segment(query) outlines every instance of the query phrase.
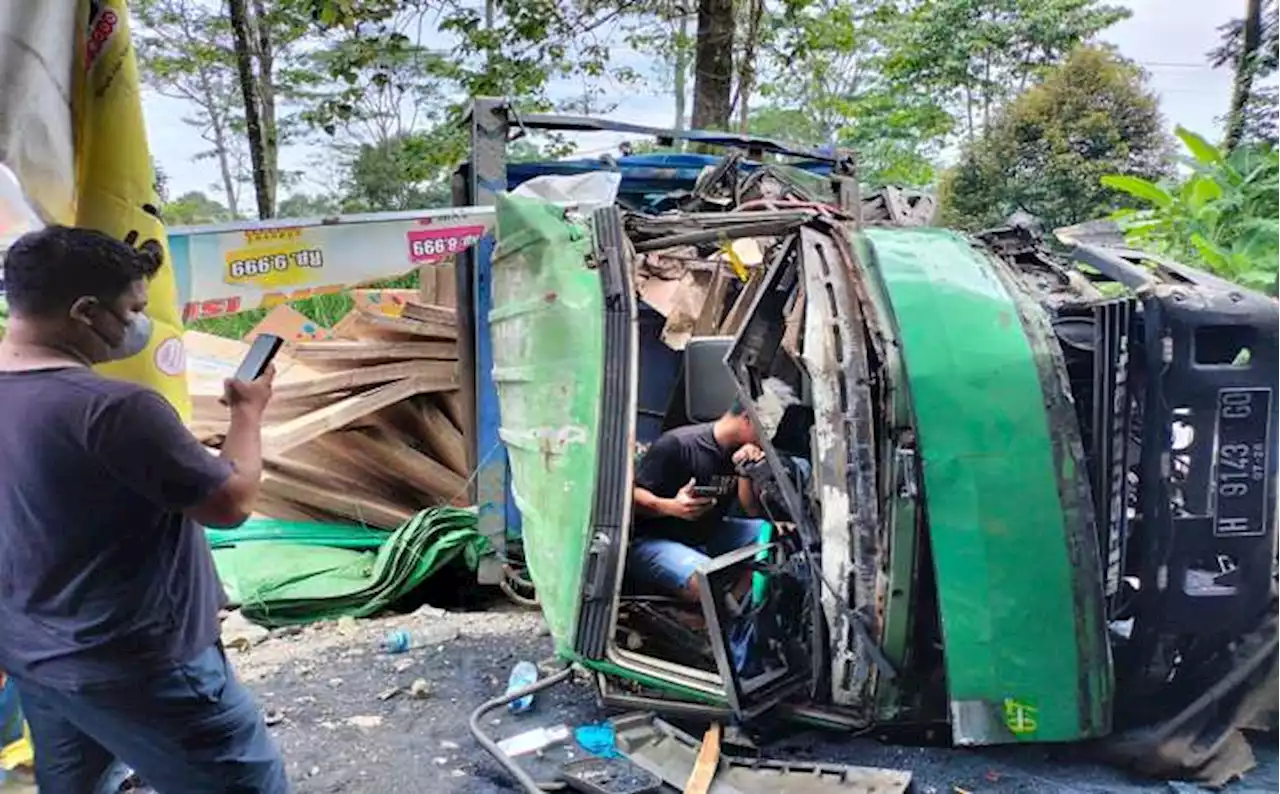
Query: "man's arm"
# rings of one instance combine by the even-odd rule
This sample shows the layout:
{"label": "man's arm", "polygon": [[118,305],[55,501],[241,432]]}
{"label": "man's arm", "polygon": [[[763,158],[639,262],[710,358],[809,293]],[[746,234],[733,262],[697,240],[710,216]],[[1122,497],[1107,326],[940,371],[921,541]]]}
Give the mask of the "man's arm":
{"label": "man's arm", "polygon": [[245,523],[257,498],[262,469],[260,432],[262,413],[270,396],[271,378],[265,374],[260,383],[227,385],[227,400],[232,417],[221,455],[215,456],[186,429],[171,406],[154,392],[140,390],[108,403],[94,420],[89,432],[89,448],[123,484],[166,510],[185,513],[199,524],[219,528],[233,528]]}
{"label": "man's arm", "polygon": [[761,509],[750,477],[742,476],[738,476],[737,495],[739,503],[746,515],[750,517],[761,517]]}
{"label": "man's arm", "polygon": [[678,442],[665,434],[652,444],[638,464],[633,489],[633,505],[642,516],[679,518],[685,520],[696,520],[714,504],[713,500],[697,497],[692,494],[693,478],[684,484],[673,497],[660,497],[656,492],[664,481],[670,483],[671,479],[686,476],[689,472],[676,470],[681,468]]}
{"label": "man's arm", "polygon": [[[752,478],[740,474],[738,478],[737,487],[738,502],[748,517],[759,517],[762,511],[753,486]],[[747,444],[736,451],[732,458],[736,468],[741,472],[748,466],[759,464],[765,457],[763,451],[757,445]]]}
{"label": "man's arm", "polygon": [[644,516],[653,517],[669,515],[665,509],[667,500],[654,494],[650,491],[637,485],[634,489],[633,494],[634,505],[638,513]]}

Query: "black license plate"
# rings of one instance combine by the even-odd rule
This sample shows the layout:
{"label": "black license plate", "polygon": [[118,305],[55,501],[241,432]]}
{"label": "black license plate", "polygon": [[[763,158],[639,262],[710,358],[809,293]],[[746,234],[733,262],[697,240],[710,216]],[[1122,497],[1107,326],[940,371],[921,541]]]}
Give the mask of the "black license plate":
{"label": "black license plate", "polygon": [[1270,450],[1267,441],[1272,412],[1272,390],[1267,388],[1230,388],[1219,390],[1216,415],[1217,437],[1212,485],[1215,503],[1215,536],[1259,536],[1265,534]]}

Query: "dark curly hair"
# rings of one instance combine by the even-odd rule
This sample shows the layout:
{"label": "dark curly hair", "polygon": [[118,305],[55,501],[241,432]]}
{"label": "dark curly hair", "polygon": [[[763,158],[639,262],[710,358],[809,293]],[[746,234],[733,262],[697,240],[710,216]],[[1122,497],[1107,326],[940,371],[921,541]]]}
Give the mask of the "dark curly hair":
{"label": "dark curly hair", "polygon": [[3,279],[9,305],[14,314],[33,316],[49,316],[65,312],[75,300],[83,296],[92,296],[109,301],[121,296],[136,280],[153,278],[161,263],[152,251],[137,249],[105,233],[89,229],[54,225],[23,235],[4,254]]}

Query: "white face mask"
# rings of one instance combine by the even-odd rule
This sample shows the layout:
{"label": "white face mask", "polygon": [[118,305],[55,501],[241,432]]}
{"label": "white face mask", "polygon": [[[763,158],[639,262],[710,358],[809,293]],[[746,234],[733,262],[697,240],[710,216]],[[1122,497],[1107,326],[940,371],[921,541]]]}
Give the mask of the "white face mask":
{"label": "white face mask", "polygon": [[122,324],[124,331],[119,343],[109,346],[108,361],[117,361],[127,359],[144,351],[150,340],[152,333],[152,324],[149,316],[142,313],[134,313],[130,319]]}
{"label": "white face mask", "polygon": [[106,343],[107,352],[101,363],[127,359],[143,351],[149,342],[152,332],[152,324],[149,316],[143,313],[130,313],[128,317],[122,317],[109,309],[103,309],[115,319],[122,329],[121,337],[115,342],[95,326],[90,326],[96,335]]}

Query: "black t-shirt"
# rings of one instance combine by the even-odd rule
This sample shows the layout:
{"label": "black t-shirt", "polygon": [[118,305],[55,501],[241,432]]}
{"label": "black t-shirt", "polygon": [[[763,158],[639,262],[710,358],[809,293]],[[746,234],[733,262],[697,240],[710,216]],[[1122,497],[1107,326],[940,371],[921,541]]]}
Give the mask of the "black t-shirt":
{"label": "black t-shirt", "polygon": [[0,373],[0,553],[0,669],[45,685],[68,690],[144,677],[189,659],[215,642],[219,636],[218,611],[225,600],[203,532],[181,512],[201,502],[230,476],[231,467],[201,446],[159,394],[134,384],[108,379],[82,367]]}
{"label": "black t-shirt", "polygon": [[[665,433],[651,445],[638,464],[634,484],[662,498],[672,498],[691,478],[700,484],[710,484],[715,478],[735,474],[732,453],[720,447],[713,434],[713,422],[677,428]],[[638,534],[666,537],[695,545],[703,543],[722,520],[737,498],[735,493],[718,498],[716,505],[695,522],[663,517],[638,516],[634,524]]]}

